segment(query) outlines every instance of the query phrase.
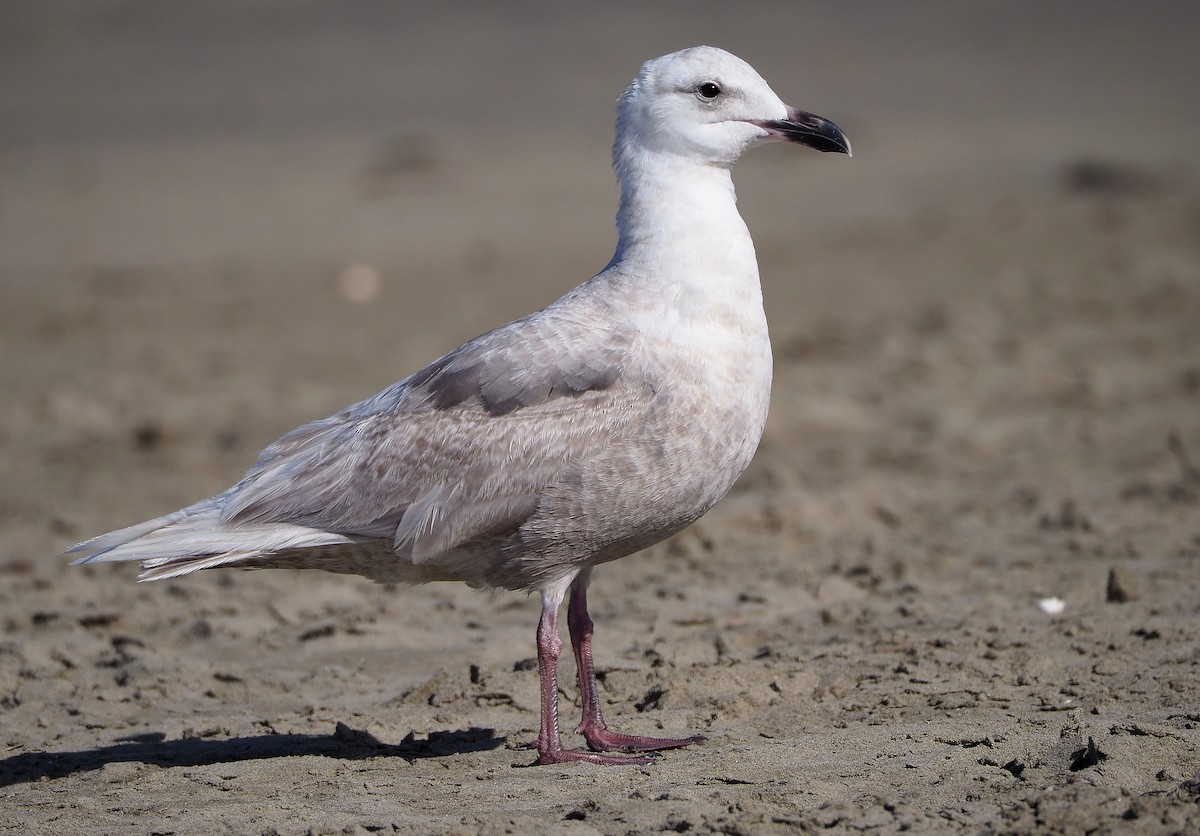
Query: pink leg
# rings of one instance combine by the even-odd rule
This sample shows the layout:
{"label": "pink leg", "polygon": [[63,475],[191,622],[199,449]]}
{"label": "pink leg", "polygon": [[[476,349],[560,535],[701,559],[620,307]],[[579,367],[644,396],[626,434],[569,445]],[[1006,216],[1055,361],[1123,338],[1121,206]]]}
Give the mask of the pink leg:
{"label": "pink leg", "polygon": [[614,751],[643,752],[677,748],[702,742],[706,739],[701,736],[682,738],[662,738],[628,735],[609,731],[601,712],[592,652],[593,623],[587,611],[586,592],[591,570],[585,570],[572,584],[568,612],[568,625],[577,666],[582,702],[582,721],[575,731],[583,736],[593,751]]}
{"label": "pink leg", "polygon": [[580,761],[610,765],[643,764],[651,762],[649,758],[634,758],[605,755],[583,749],[564,749],[559,732],[557,674],[558,662],[562,647],[562,641],[558,633],[557,616],[566,586],[565,585],[543,591],[542,600],[543,605],[537,633],[537,641],[541,694],[541,722],[537,741],[538,763],[542,765]]}

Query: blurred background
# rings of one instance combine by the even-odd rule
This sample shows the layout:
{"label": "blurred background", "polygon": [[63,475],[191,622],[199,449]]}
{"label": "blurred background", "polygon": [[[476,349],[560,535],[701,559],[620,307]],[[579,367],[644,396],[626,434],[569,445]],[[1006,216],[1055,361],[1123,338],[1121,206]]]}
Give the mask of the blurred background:
{"label": "blurred background", "polygon": [[[0,2],[0,714],[10,751],[100,747],[118,734],[161,733],[173,740],[217,710],[229,733],[253,737],[264,715],[280,729],[326,729],[354,711],[400,723],[380,736],[485,723],[523,740],[536,677],[512,661],[532,654],[533,602],[450,587],[395,593],[352,580],[289,573],[208,573],[177,584],[136,587],[133,566],[69,568],[55,555],[78,540],[167,512],[224,489],[281,433],[376,392],[474,335],[548,303],[601,268],[612,253],[617,192],[608,166],[616,98],[646,59],[707,42],[750,62],[785,101],[836,121],[854,143],[853,159],[777,145],[754,150],[735,170],[741,209],[756,242],[777,360],[774,402],[762,452],[733,495],[676,542],[598,573],[595,611],[609,658],[697,697],[664,702],[672,722],[705,733],[768,775],[808,775],[815,758],[859,794],[946,786],[984,769],[977,750],[924,750],[885,729],[952,716],[941,707],[986,680],[996,697],[962,699],[956,735],[1023,742],[1053,708],[1082,694],[1147,712],[1200,699],[1194,671],[1200,460],[1200,3],[1163,0],[949,0],[749,3],[341,2],[310,0]],[[1144,791],[1167,766],[1180,778],[1197,748],[1177,722],[1170,735],[1125,737],[1122,745],[1176,748],[1112,758],[1106,792]],[[395,714],[380,703],[443,667],[478,691],[470,665],[493,671],[517,707],[420,700]],[[1104,610],[1106,572],[1130,570],[1150,605]],[[899,648],[922,647],[924,684],[893,688]],[[1032,602],[1064,596],[1074,638],[1069,644]],[[969,790],[1009,804],[1022,789],[1007,772]],[[642,700],[650,685],[618,672],[609,681],[620,706]],[[751,804],[749,780],[722,784],[722,804]],[[154,798],[173,780],[187,808],[196,786],[164,769]],[[780,682],[802,717],[768,712]],[[275,821],[248,795],[240,824]],[[708,768],[704,755],[676,760],[674,776]],[[643,648],[658,641],[669,664],[649,670]],[[1028,757],[1030,787],[1059,780]],[[802,735],[837,728],[844,750]],[[810,783],[812,804],[842,790]],[[1023,632],[998,650],[989,635]],[[1157,645],[1128,637],[1151,626]],[[494,766],[513,782],[508,752]]]}

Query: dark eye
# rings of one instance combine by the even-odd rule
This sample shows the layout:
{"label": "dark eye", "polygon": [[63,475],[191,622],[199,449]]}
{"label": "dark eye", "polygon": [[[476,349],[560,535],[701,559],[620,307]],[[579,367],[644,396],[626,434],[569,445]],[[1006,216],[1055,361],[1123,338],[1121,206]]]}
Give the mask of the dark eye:
{"label": "dark eye", "polygon": [[710,100],[714,99],[720,95],[722,91],[720,85],[715,82],[709,81],[699,84],[696,91],[700,97]]}

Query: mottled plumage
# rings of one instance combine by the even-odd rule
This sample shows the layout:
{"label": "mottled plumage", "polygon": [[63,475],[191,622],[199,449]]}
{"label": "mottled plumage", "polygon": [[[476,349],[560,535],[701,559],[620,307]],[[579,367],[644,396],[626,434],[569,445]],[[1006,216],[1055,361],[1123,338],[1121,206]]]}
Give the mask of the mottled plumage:
{"label": "mottled plumage", "polygon": [[571,589],[570,623],[584,697],[583,733],[592,749],[647,751],[695,741],[629,737],[606,731],[596,700],[585,592],[592,566],[633,553],[684,528],[717,503],[747,466],[762,434],[769,400],[771,357],[752,242],[737,212],[729,169],[747,146],[776,137],[849,153],[844,137],[833,124],[785,106],[747,64],[718,49],[698,47],[648,62],[621,98],[613,163],[622,187],[616,254],[605,270],[543,310],[472,340],[399,383],[330,417],[298,428],[265,449],[243,479],[224,493],[155,520],[95,538],[70,550],[83,561],[139,560],[146,581],[217,566],[314,568],[359,574],[383,582],[463,581],[475,587],[541,591],[544,609],[538,637],[543,689],[540,761],[586,760],[607,764],[630,760],[561,747],[555,704],[558,606]]}

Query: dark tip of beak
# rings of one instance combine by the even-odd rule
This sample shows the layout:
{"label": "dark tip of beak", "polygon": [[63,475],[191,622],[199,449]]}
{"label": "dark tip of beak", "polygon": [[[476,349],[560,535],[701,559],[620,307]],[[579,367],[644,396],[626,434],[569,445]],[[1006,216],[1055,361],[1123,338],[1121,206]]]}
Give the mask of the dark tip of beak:
{"label": "dark tip of beak", "polygon": [[819,151],[843,153],[852,157],[851,146],[841,129],[834,123],[822,117],[789,107],[787,120],[757,120],[752,123],[763,128],[777,138],[805,145]]}

